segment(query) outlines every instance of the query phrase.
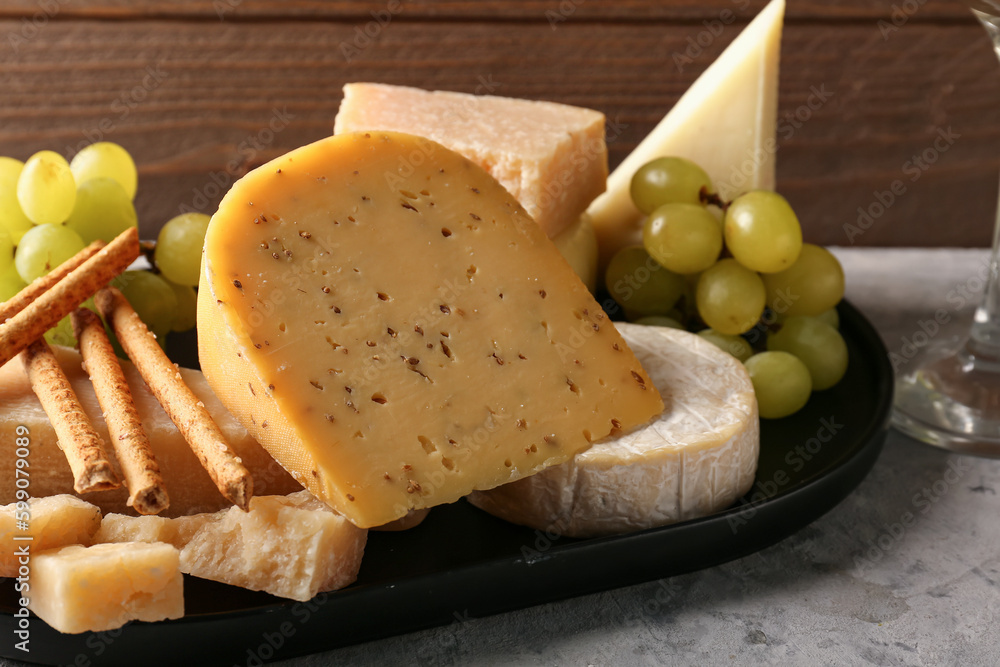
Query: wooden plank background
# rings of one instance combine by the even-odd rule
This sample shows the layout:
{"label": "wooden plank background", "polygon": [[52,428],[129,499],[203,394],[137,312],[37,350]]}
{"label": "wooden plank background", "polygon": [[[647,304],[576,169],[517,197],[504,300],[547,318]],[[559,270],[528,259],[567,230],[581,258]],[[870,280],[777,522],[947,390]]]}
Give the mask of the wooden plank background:
{"label": "wooden plank background", "polygon": [[[93,139],[123,143],[137,158],[140,168],[139,214],[145,237],[184,206],[211,212],[228,185],[248,168],[330,132],[344,82],[366,80],[557,101],[600,109],[611,121],[610,152],[612,167],[625,156],[760,8],[763,0],[660,1],[650,0],[384,0],[380,2],[279,0],[6,0],[0,9],[0,154],[24,158],[47,147],[69,155]],[[800,214],[809,241],[841,245],[989,245],[1000,167],[1000,71],[984,31],[956,0],[790,0],[783,43],[779,121],[778,185]],[[808,106],[815,89],[830,97],[825,103]],[[859,228],[859,208],[874,215]]]}

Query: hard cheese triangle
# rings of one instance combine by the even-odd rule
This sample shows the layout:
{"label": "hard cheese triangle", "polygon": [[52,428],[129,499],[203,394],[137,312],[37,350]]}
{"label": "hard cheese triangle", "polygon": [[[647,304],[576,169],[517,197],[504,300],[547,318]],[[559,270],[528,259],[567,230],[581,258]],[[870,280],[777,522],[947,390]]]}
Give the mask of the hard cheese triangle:
{"label": "hard cheese triangle", "polygon": [[511,195],[480,167],[435,142],[399,133],[373,132],[337,135],[296,150],[249,173],[226,196],[208,228],[199,301],[199,350],[202,367],[215,392],[256,438],[304,485],[359,526],[374,527],[403,516],[408,510],[454,501],[475,489],[489,489],[563,461],[607,435],[642,424],[662,411],[662,401],[645,371],[567,263]]}
{"label": "hard cheese triangle", "polygon": [[774,189],[779,56],[785,0],[772,0],[691,86],[658,125],[609,176],[606,191],[589,206],[600,248],[600,264],[603,268],[619,248],[641,242],[641,214],[630,199],[630,183],[633,175],[644,164],[660,156],[680,156],[692,160],[705,169],[722,197],[728,200],[742,192],[753,189]]}

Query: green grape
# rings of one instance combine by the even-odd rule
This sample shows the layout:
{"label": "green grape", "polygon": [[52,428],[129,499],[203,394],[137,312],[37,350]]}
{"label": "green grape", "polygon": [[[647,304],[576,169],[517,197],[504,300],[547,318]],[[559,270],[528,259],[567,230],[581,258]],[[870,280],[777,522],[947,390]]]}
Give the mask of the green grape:
{"label": "green grape", "polygon": [[21,161],[8,157],[0,157],[0,228],[7,230],[16,246],[19,242],[24,233],[32,227],[33,223],[25,215],[17,199],[17,183],[24,166]]}
{"label": "green grape", "polygon": [[764,309],[765,301],[765,288],[760,276],[740,264],[732,258],[727,258],[720,261],[702,273],[696,288],[696,300],[698,312],[703,321],[711,328],[723,334],[735,335],[748,331],[758,322]]}
{"label": "green grape", "polygon": [[59,321],[54,327],[45,332],[44,337],[46,341],[51,345],[58,345],[68,347],[75,347],[77,342],[72,328],[70,316],[66,316]]}
{"label": "green grape", "polygon": [[721,349],[729,353],[742,362],[745,362],[749,357],[753,355],[753,350],[749,343],[742,337],[735,335],[729,335],[720,333],[712,329],[705,329],[698,332],[697,335],[712,343]]}
{"label": "green grape", "polygon": [[836,308],[831,308],[817,315],[813,316],[778,314],[772,311],[773,323],[782,324],[790,317],[811,317],[827,324],[839,330],[839,315]]}
{"label": "green grape", "polygon": [[702,206],[690,204],[664,204],[655,210],[643,225],[643,242],[648,253],[660,264],[671,271],[681,274],[688,274],[701,272],[713,265],[719,257],[723,243],[721,228],[716,219]]}
{"label": "green grape", "polygon": [[197,312],[197,293],[194,287],[178,285],[167,280],[165,281],[173,290],[177,299],[178,305],[177,315],[171,330],[178,332],[188,331],[196,326]]}
{"label": "green grape", "polygon": [[64,226],[55,224],[43,224],[34,227],[25,233],[15,252],[14,259],[17,270],[23,280],[29,283],[37,278],[47,274],[53,269],[72,257],[84,248],[84,243],[76,232]]}
{"label": "green grape", "polygon": [[624,308],[631,317],[640,317],[650,315],[664,315],[672,309],[684,290],[684,278],[664,268],[651,258],[643,247],[637,245],[623,248],[611,259],[605,274],[605,285],[612,297]]}
{"label": "green grape", "polygon": [[654,160],[640,167],[631,180],[630,191],[633,202],[641,212],[648,214],[664,204],[673,203],[684,203],[701,206],[700,192],[703,187],[709,194],[715,191],[710,179],[703,169],[688,159],[677,157],[663,157]]}
{"label": "green grape", "polygon": [[839,315],[836,308],[831,308],[813,317],[827,324],[835,329],[839,329]]}
{"label": "green grape", "polygon": [[848,351],[845,341],[836,329],[814,317],[793,316],[788,318],[779,331],[769,336],[767,342],[768,350],[784,351],[794,355],[802,361],[809,370],[814,390],[822,390],[830,388],[839,382],[846,372],[848,361]]}
{"label": "green grape", "polygon": [[634,323],[647,325],[678,329],[683,330],[684,328],[679,321],[671,317],[663,316],[647,316],[636,319]]}
{"label": "green grape", "polygon": [[112,284],[120,290],[149,330],[153,332],[161,343],[174,324],[178,311],[178,301],[174,291],[165,279],[148,271],[129,270],[112,280]]}
{"label": "green grape", "polygon": [[125,230],[138,225],[136,212],[131,200],[118,182],[108,177],[97,177],[83,182],[78,189],[75,206],[65,224],[78,233],[86,244],[100,239],[108,243]]}
{"label": "green grape", "polygon": [[[70,316],[66,316],[56,324],[57,325],[45,333],[44,337],[49,344],[70,347],[77,347],[77,341]],[[85,302],[81,304],[80,308],[86,308],[96,313],[97,311],[93,297],[89,297]]]}
{"label": "green grape", "polygon": [[783,351],[767,351],[753,355],[744,362],[751,379],[756,395],[760,417],[770,419],[782,418],[798,411],[808,402],[812,389],[809,371],[803,362],[793,355]]}
{"label": "green grape", "polygon": [[26,162],[17,182],[17,199],[26,217],[36,224],[58,224],[64,222],[74,207],[76,195],[76,182],[67,162],[62,156],[52,151],[45,150],[34,154]]}
{"label": "green grape", "polygon": [[93,178],[106,177],[117,181],[122,187],[130,201],[134,199],[137,189],[137,171],[135,163],[129,153],[120,145],[110,142],[97,142],[84,148],[71,160],[70,167],[77,183],[82,184]]}
{"label": "green grape", "polygon": [[15,265],[12,264],[7,270],[0,275],[0,302],[6,301],[18,293],[22,289],[28,285],[20,276]]}
{"label": "green grape", "polygon": [[834,307],[843,297],[845,285],[843,269],[834,255],[824,248],[808,243],[803,245],[799,257],[791,267],[779,273],[765,274],[763,278],[767,293],[767,304],[778,314],[787,316],[800,315],[816,316]]}
{"label": "green grape", "polygon": [[211,217],[204,214],[188,213],[176,216],[167,222],[159,233],[154,257],[157,266],[167,279],[179,285],[195,286],[199,283],[201,257],[206,231]]}
{"label": "green grape", "polygon": [[763,273],[774,273],[788,268],[796,261],[802,246],[802,233],[800,224],[794,212],[788,203],[781,195],[770,191],[759,190],[746,193],[736,198],[725,211],[723,223],[726,246],[736,260],[749,269]]}

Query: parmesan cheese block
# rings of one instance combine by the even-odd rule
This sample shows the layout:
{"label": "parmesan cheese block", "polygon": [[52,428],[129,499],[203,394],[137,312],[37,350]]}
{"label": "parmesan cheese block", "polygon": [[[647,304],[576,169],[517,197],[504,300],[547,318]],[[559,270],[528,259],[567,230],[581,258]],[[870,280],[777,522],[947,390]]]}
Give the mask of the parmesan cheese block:
{"label": "parmesan cheese block", "polygon": [[785,0],[772,0],[689,88],[657,126],[615,170],[608,179],[607,190],[590,205],[588,213],[592,216],[600,248],[600,267],[606,267],[611,257],[621,248],[642,242],[642,215],[630,200],[630,185],[633,175],[645,163],[662,156],[678,156],[690,159],[705,169],[720,195],[727,200],[750,189],[774,189],[779,59]]}
{"label": "parmesan cheese block", "polygon": [[166,542],[180,549],[179,569],[186,574],[301,601],[309,600],[320,592],[336,590],[354,582],[359,571],[368,532],[356,527],[305,490],[288,496],[254,496],[247,513],[235,507],[215,513],[169,519],[156,516],[133,517],[115,514],[106,515],[95,538],[95,542]]}
{"label": "parmesan cheese block", "polygon": [[479,166],[437,143],[398,132],[339,134],[294,151],[251,172],[232,187],[208,226],[199,299],[199,350],[202,367],[215,392],[245,426],[307,488],[362,528],[383,525],[417,509],[456,500],[473,490],[491,488],[561,462],[615,430],[630,430],[660,413],[663,403],[642,367],[579,279],[515,199]]}
{"label": "parmesan cheese block", "polygon": [[595,292],[597,280],[597,271],[598,249],[597,239],[590,216],[583,214],[579,220],[551,239],[562,255],[591,292]]}
{"label": "parmesan cheese block", "polygon": [[[73,493],[73,476],[51,424],[32,390],[19,360],[14,359],[0,369],[0,459],[14,462],[18,425],[27,428],[30,469],[30,492],[37,497]],[[177,429],[164,412],[132,365],[123,361],[122,365],[144,428],[157,459],[170,499],[170,506],[162,515],[173,516],[216,510],[231,505],[221,495]],[[246,431],[218,400],[199,371],[181,368],[179,372],[193,392],[203,401],[231,445],[254,476],[255,491],[261,494],[288,494],[302,488]],[[110,442],[103,414],[78,352],[72,349],[53,346],[56,355],[92,423],[106,442]],[[86,499],[106,512],[135,513],[126,504],[128,492],[124,488],[85,494]],[[15,465],[0,465],[0,504],[16,501]]]}
{"label": "parmesan cheese block", "polygon": [[74,496],[66,494],[41,498],[34,498],[0,507],[0,577],[14,577],[18,575],[19,565],[27,565],[23,561],[23,548],[27,546],[32,552],[36,552],[74,544],[90,544],[90,540],[101,524],[101,514],[100,509]]}
{"label": "parmesan cheese block", "polygon": [[475,505],[505,520],[573,537],[601,536],[644,529],[707,515],[727,508],[751,487],[756,471],[759,449],[759,424],[756,400],[749,377],[741,362],[699,336],[674,329],[631,324],[618,324],[621,331],[663,395],[667,406],[659,419],[644,428],[594,445],[563,465],[550,468],[534,476],[489,491],[473,493],[468,499]]}
{"label": "parmesan cheese block", "polygon": [[576,223],[591,201],[604,190],[608,172],[604,115],[596,111],[555,103],[441,91],[432,92],[414,88],[372,83],[352,83],[344,86],[344,97],[333,128],[336,133],[372,130],[398,131],[429,138],[465,156],[486,170],[508,190],[551,238]]}
{"label": "parmesan cheese block", "polygon": [[183,579],[178,567],[179,557],[178,550],[167,544],[121,543],[89,546],[69,546],[32,555],[28,608],[56,630],[64,633],[101,632],[116,629],[133,620],[152,621],[181,618],[184,614]]}

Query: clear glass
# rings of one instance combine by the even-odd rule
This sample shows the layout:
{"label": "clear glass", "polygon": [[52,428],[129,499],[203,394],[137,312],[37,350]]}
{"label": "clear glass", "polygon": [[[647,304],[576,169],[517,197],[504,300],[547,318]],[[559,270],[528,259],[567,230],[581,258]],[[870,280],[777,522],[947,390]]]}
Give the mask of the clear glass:
{"label": "clear glass", "polygon": [[[966,338],[944,342],[926,349],[896,380],[893,425],[908,435],[927,443],[958,452],[1000,458],[1000,272],[997,267],[1000,256],[1000,201],[998,209],[988,278],[983,300],[975,314],[973,323]],[[966,0],[974,14],[986,29],[1000,59],[1000,0]]]}

